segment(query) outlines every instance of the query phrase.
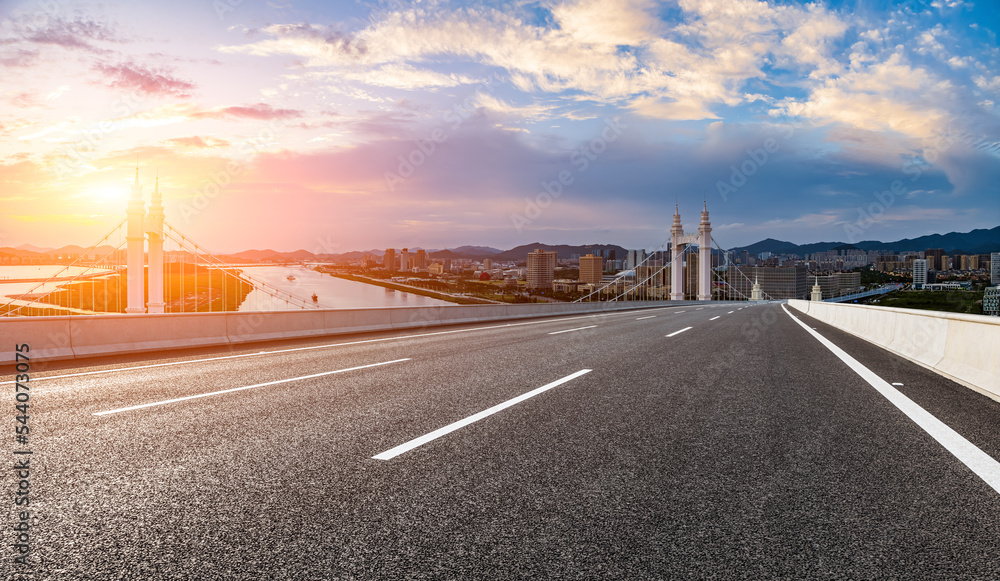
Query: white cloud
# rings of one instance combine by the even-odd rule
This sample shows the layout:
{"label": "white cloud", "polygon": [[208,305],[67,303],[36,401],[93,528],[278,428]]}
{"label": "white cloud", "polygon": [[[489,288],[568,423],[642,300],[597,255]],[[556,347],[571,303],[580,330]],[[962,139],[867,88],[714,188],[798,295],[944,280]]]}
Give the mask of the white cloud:
{"label": "white cloud", "polygon": [[361,82],[368,85],[405,89],[409,90],[443,88],[475,83],[475,79],[453,73],[449,74],[440,73],[426,69],[418,69],[406,64],[388,64],[375,68],[340,72],[342,78]]}
{"label": "white cloud", "polygon": [[899,53],[895,53],[883,62],[867,65],[854,66],[842,76],[828,79],[813,88],[807,99],[785,99],[776,110],[780,113],[808,118],[821,123],[841,123],[861,129],[872,131],[889,130],[920,139],[930,139],[945,125],[950,116],[944,104],[954,99],[953,89],[948,82],[939,80],[923,68],[910,66]]}
{"label": "white cloud", "polygon": [[[662,119],[693,120],[719,118],[718,105],[732,107],[755,102],[775,102],[766,88],[775,67],[799,75],[794,83],[809,94],[804,98],[780,100],[772,113],[802,116],[824,123],[838,122],[869,130],[890,129],[910,136],[927,137],[947,116],[947,99],[955,97],[955,88],[922,67],[909,65],[902,57],[904,48],[891,46],[899,23],[874,28],[859,17],[838,13],[821,4],[789,5],[753,0],[678,0],[682,18],[672,25],[657,19],[654,0],[568,0],[551,4],[553,26],[531,24],[519,18],[516,10],[469,8],[450,10],[443,5],[388,12],[362,29],[349,34],[310,25],[273,25],[263,30],[271,37],[244,45],[221,47],[221,51],[265,55],[292,55],[304,60],[307,67],[338,71],[341,78],[363,84],[413,90],[451,87],[472,82],[469,78],[430,71],[422,63],[471,62],[504,70],[509,83],[536,101],[540,93],[562,93],[565,98],[626,106],[641,115]],[[940,25],[921,31],[913,51],[929,55],[954,68],[975,67],[975,60],[947,54],[941,41],[950,33]],[[545,113],[526,105],[496,101],[491,109],[515,115],[536,117]],[[838,59],[838,44],[852,27],[859,29],[859,39]]]}

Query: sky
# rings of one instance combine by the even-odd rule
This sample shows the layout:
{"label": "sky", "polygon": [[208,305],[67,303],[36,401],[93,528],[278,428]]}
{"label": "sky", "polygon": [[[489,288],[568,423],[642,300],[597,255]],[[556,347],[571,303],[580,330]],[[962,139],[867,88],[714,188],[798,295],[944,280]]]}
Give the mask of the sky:
{"label": "sky", "polygon": [[797,243],[897,239],[1000,226],[1000,8],[992,1],[930,0],[805,3],[742,0],[360,1],[233,0],[97,2],[0,1],[0,246],[89,246],[122,220],[137,164],[147,201],[158,175],[168,223],[217,253],[260,248],[328,253],[387,247],[443,248],[469,244],[508,248],[533,242],[576,244],[607,243],[652,250],[666,240],[676,207],[688,232],[696,230],[703,204],[708,207],[717,244],[729,249],[770,237]]}

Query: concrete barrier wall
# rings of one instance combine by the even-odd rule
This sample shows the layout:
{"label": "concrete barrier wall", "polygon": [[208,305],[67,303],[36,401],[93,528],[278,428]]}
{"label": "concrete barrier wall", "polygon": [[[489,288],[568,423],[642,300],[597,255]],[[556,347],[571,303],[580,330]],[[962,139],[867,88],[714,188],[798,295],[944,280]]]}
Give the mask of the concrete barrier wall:
{"label": "concrete barrier wall", "polygon": [[687,302],[658,301],[642,303],[541,303],[501,305],[467,305],[420,307],[333,309],[298,311],[117,315],[0,318],[0,365],[14,363],[14,344],[29,343],[33,360],[57,360],[185,348],[229,345],[271,340],[338,335],[365,332],[423,328],[445,325],[551,316],[563,314],[579,314],[691,304]]}
{"label": "concrete barrier wall", "polygon": [[867,340],[903,357],[929,368],[946,377],[1000,401],[1000,318],[977,315],[969,315],[872,306],[789,300],[790,306],[819,320]]}

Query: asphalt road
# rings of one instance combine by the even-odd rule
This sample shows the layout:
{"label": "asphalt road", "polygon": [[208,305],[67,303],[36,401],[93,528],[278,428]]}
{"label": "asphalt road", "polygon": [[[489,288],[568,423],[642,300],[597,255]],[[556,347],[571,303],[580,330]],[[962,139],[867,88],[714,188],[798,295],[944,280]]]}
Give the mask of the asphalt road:
{"label": "asphalt road", "polygon": [[[45,579],[1000,579],[1000,494],[776,305],[718,304],[431,329],[95,361],[88,365],[33,362],[31,377],[30,567],[13,564],[16,476],[5,470],[6,519],[1,571]],[[1000,458],[1000,404],[792,310],[796,316],[992,458]],[[14,435],[14,384],[4,383],[7,416],[1,423]]]}

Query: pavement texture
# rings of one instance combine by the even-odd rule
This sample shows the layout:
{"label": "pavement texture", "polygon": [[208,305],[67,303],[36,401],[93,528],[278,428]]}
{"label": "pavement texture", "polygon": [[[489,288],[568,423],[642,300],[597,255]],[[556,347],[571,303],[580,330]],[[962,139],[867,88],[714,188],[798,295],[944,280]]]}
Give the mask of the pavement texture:
{"label": "pavement texture", "polygon": [[[5,470],[6,520],[1,579],[1000,579],[1000,495],[798,325],[778,304],[709,303],[629,312],[438,328],[65,363],[31,362],[31,566],[13,564],[16,476]],[[808,324],[993,458],[1000,458],[1000,404],[877,347],[793,311]],[[583,369],[592,371],[386,461],[371,457]],[[7,429],[14,432],[14,384],[4,383]],[[176,399],[180,401],[103,415],[96,413]],[[271,384],[185,400],[181,398],[261,384]],[[13,381],[13,369],[5,368],[0,381]]]}

